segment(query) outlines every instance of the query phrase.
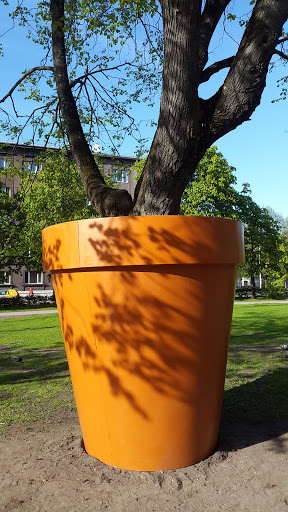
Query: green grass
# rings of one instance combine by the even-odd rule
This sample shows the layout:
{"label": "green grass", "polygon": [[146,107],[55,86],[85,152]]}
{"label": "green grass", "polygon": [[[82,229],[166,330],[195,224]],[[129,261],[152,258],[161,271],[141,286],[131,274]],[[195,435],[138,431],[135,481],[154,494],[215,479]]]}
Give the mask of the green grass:
{"label": "green grass", "polygon": [[[59,318],[56,314],[13,319],[0,319],[0,422],[2,427],[15,423],[22,423],[34,421],[45,421],[53,417],[54,410],[75,406],[60,326]],[[288,352],[280,349],[280,344],[288,344],[288,304],[261,304],[252,305],[235,306],[233,318],[224,397],[223,416],[225,420],[234,421],[238,420],[261,421],[267,419],[274,420],[288,416]],[[18,363],[11,359],[17,355],[24,360]]]}
{"label": "green grass", "polygon": [[[75,405],[58,315],[53,315],[11,319],[0,319],[0,422],[3,427],[13,423],[21,423],[35,421],[47,421],[56,409],[70,407]],[[11,358],[16,356],[21,357],[23,362],[16,362]]]}
{"label": "green grass", "polygon": [[288,338],[288,304],[259,304],[235,305],[234,309],[233,318],[230,341],[230,346],[241,344],[249,344],[253,345],[258,344],[268,346],[280,344],[287,344]]}
{"label": "green grass", "polygon": [[223,414],[226,419],[235,420],[245,420],[260,421],[264,419],[276,419],[288,416],[288,351],[282,351],[279,345],[288,344],[288,304],[257,304],[236,306],[234,310],[230,341],[230,347],[226,375]]}

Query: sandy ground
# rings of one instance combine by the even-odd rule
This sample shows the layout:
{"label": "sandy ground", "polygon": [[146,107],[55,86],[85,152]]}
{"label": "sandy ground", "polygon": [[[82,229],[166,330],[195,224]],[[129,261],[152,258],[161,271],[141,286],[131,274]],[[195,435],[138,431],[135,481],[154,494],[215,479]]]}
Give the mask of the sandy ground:
{"label": "sandy ground", "polygon": [[91,511],[131,512],[210,511],[288,512],[288,419],[280,422],[256,424],[243,423],[231,424],[225,423],[221,426],[218,449],[212,456],[196,465],[172,471],[144,472],[131,472],[110,467],[91,457],[84,450],[76,412],[69,410],[55,416],[49,424],[33,424],[19,428],[11,427],[0,434],[1,477],[0,490],[0,511],[45,512],[78,512]]}

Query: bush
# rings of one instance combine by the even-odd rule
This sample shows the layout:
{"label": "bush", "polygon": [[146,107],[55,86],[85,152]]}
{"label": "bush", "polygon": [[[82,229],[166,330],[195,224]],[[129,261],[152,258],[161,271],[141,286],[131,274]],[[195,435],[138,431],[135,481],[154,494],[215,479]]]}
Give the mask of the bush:
{"label": "bush", "polygon": [[40,307],[46,305],[56,306],[55,298],[53,294],[53,296],[45,296],[39,295],[27,296],[23,297],[19,295],[14,298],[0,298],[0,309],[6,309],[25,308],[29,308],[29,306],[35,306]]}
{"label": "bush", "polygon": [[[252,298],[252,287],[246,287],[248,288],[239,287],[241,288],[236,288],[235,295],[235,299],[245,299]],[[256,297],[263,297],[267,296],[265,294],[266,290],[262,288],[255,288],[255,291]]]}
{"label": "bush", "polygon": [[249,298],[251,295],[251,288],[244,288],[240,287],[242,288],[236,288],[235,294],[235,298],[240,299]]}
{"label": "bush", "polygon": [[277,299],[282,299],[287,298],[287,291],[284,285],[283,280],[281,277],[280,279],[276,279],[272,281],[272,280],[267,283],[265,291],[265,296],[266,298]]}

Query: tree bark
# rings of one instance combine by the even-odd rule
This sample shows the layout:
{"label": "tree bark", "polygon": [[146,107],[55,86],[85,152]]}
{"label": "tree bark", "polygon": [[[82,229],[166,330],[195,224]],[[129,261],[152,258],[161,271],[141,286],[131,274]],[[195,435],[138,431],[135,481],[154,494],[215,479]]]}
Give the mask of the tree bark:
{"label": "tree bark", "polygon": [[202,142],[209,147],[218,139],[227,133],[233,130],[249,118],[260,103],[262,94],[266,84],[266,78],[270,61],[282,32],[282,28],[288,17],[288,2],[281,0],[258,0],[245,31],[238,50],[224,84],[212,98],[202,103],[203,115],[203,125],[207,135]]}
{"label": "tree bark", "polygon": [[256,298],[256,291],[255,276],[253,275],[251,275],[251,290],[252,296],[255,300]]}
{"label": "tree bark", "polygon": [[198,88],[201,71],[199,67],[199,42],[201,11],[201,2],[197,0],[162,0],[161,4],[163,16],[164,48],[163,82],[158,126],[143,173],[137,185],[135,193],[136,201],[132,214],[139,215],[151,215],[178,214],[182,194],[204,152],[199,152],[199,145],[201,133],[201,114]]}

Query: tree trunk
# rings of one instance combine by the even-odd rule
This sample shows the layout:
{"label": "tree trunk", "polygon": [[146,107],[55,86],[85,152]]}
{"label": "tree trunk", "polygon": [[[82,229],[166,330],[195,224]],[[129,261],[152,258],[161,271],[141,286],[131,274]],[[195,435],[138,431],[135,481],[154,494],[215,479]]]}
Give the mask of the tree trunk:
{"label": "tree trunk", "polygon": [[189,0],[162,0],[164,39],[164,51],[163,80],[159,120],[157,129],[144,170],[136,188],[135,195],[136,201],[133,211],[133,215],[153,215],[178,214],[181,199],[183,192],[205,151],[199,151],[199,145],[201,134],[201,114],[198,90],[200,73],[199,66],[199,40],[201,9],[201,3]]}
{"label": "tree trunk", "polygon": [[251,280],[252,296],[255,300],[256,298],[256,291],[255,276],[253,275],[251,275]]}

